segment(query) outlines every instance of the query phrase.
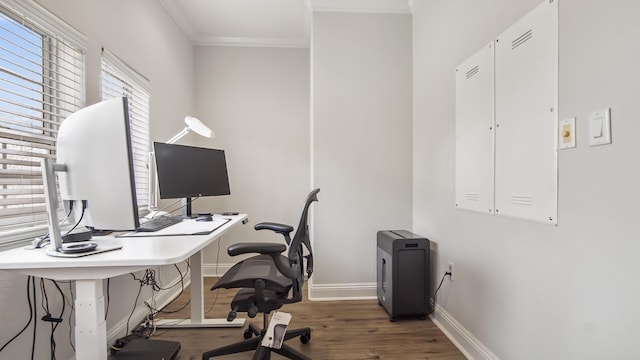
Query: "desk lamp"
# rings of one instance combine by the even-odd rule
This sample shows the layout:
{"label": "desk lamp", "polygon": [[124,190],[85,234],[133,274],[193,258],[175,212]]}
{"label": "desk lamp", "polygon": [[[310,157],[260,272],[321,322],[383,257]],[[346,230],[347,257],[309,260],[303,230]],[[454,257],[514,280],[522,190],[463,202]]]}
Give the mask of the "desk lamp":
{"label": "desk lamp", "polygon": [[198,119],[194,117],[190,116],[186,116],[184,120],[186,125],[184,129],[177,134],[166,142],[168,144],[172,144],[176,142],[180,139],[187,134],[192,131],[204,137],[211,138],[215,138],[215,133],[205,125]]}
{"label": "desk lamp", "polygon": [[[191,116],[186,116],[184,120],[186,125],[184,129],[171,138],[165,143],[169,144],[173,144],[186,135],[191,132],[193,132],[204,137],[211,138],[215,138],[215,135],[213,131],[196,118]],[[155,155],[152,150],[149,154],[149,179],[150,183],[149,190],[149,204],[148,208],[150,212],[149,216],[155,216],[157,212],[157,199],[158,189],[157,174],[155,170]]]}

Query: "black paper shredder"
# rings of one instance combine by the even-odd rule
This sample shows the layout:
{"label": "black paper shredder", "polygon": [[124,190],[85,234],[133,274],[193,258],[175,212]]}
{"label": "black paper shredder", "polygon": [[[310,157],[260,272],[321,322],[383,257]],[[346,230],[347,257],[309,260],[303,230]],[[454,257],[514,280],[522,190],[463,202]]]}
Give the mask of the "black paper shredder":
{"label": "black paper shredder", "polygon": [[378,302],[388,313],[390,322],[400,317],[416,316],[424,320],[429,312],[430,266],[430,243],[428,239],[404,230],[384,230],[377,233],[377,292]]}

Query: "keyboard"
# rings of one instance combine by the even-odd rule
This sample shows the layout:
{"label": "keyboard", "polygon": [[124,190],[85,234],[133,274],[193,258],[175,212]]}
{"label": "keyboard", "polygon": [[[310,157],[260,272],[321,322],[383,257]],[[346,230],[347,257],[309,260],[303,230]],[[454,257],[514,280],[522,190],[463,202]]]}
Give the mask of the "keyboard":
{"label": "keyboard", "polygon": [[140,224],[140,226],[136,231],[143,232],[154,232],[165,228],[178,223],[184,219],[180,216],[176,215],[159,215],[145,222]]}

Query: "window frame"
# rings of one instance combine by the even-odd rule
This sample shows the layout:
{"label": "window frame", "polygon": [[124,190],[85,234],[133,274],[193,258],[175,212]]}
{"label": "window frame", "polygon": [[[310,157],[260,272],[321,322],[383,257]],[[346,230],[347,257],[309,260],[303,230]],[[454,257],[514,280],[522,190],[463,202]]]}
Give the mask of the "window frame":
{"label": "window frame", "polygon": [[[107,100],[116,96],[127,96],[129,100],[130,114],[129,114],[132,139],[136,193],[139,213],[143,213],[148,210],[149,202],[149,189],[151,185],[149,178],[150,114],[152,90],[150,80],[135,70],[114,54],[103,47],[101,59],[101,100]],[[112,82],[105,84],[105,71],[109,77],[123,85],[121,88]],[[117,90],[122,92],[116,94]]]}
{"label": "window frame", "polygon": [[[80,77],[77,83],[80,89],[76,89],[74,95],[77,95],[77,103],[72,104],[74,108],[72,112],[86,106],[86,62],[87,38],[74,28],[32,0],[4,0],[0,5],[0,11],[6,16],[17,21],[22,20],[22,24],[27,28],[51,39],[55,39],[56,45],[60,42],[76,50],[80,63],[74,76]],[[41,235],[47,231],[46,216],[44,221],[40,220],[25,223],[14,228],[0,230],[0,248],[15,246],[19,242]],[[45,99],[61,88],[55,88],[48,92],[43,90],[42,108],[37,111],[47,112]],[[50,150],[51,156],[55,156],[55,139]],[[42,84],[46,84],[45,75],[47,70],[43,69],[42,73],[43,77]],[[54,121],[53,126],[58,126],[62,123],[63,119]],[[41,59],[52,61],[42,55]],[[50,46],[51,42],[45,44]],[[31,190],[30,194],[35,193]]]}

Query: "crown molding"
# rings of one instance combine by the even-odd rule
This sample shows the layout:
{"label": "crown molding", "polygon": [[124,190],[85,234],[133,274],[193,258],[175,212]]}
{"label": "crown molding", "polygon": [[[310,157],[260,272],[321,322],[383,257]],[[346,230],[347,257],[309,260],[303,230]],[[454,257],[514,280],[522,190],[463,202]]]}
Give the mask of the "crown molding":
{"label": "crown molding", "polygon": [[423,0],[408,0],[409,7],[411,11],[411,13],[414,13],[420,6],[423,2]]}
{"label": "crown molding", "polygon": [[167,12],[194,46],[224,46],[247,47],[268,47],[291,48],[309,48],[309,39],[270,38],[236,37],[206,37],[198,36],[196,30],[187,19],[180,7],[176,5],[176,0],[160,0],[160,2]]}
{"label": "crown molding", "polygon": [[170,16],[175,22],[182,31],[185,34],[192,44],[195,44],[196,40],[197,40],[196,31],[184,14],[180,8],[175,4],[175,0],[160,0],[161,5],[162,5]]}
{"label": "crown molding", "polygon": [[194,45],[199,46],[219,46],[242,47],[263,47],[286,48],[309,48],[309,42],[305,39],[295,39],[273,38],[256,38],[234,37],[211,37],[209,38],[200,38],[193,42]]}
{"label": "crown molding", "polygon": [[360,13],[405,14],[410,14],[418,8],[423,0],[304,0],[308,3],[310,11],[305,14],[306,32],[305,39],[275,38],[220,37],[203,37],[198,35],[196,30],[176,3],[177,0],[159,0],[163,7],[194,46],[226,46],[249,47],[309,48],[309,33],[311,12],[337,12]]}
{"label": "crown molding", "polygon": [[404,14],[411,14],[410,1],[416,1],[414,0],[311,0],[310,3],[311,7],[314,12],[341,12],[364,13],[381,13]]}

